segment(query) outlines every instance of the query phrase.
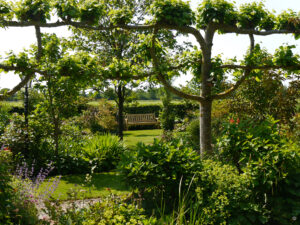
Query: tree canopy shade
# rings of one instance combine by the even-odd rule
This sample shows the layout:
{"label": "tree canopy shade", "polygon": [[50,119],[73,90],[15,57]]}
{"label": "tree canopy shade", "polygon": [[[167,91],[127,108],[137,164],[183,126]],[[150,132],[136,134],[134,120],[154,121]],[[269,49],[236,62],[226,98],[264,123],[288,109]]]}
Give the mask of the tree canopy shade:
{"label": "tree canopy shade", "polygon": [[[272,55],[255,43],[255,36],[267,36],[277,34],[293,34],[296,39],[300,38],[300,14],[291,10],[284,11],[280,15],[275,15],[267,10],[262,3],[249,3],[241,5],[239,9],[231,2],[224,0],[203,0],[196,12],[192,11],[188,3],[178,0],[155,0],[148,6],[149,1],[122,1],[122,7],[114,7],[118,4],[109,4],[104,0],[62,0],[58,1],[36,0],[23,0],[13,5],[0,0],[0,26],[5,27],[22,27],[35,26],[39,41],[39,27],[56,27],[68,25],[77,28],[98,31],[117,29],[122,29],[141,32],[141,42],[135,46],[137,54],[144,55],[142,64],[147,68],[139,67],[130,75],[121,77],[110,77],[114,79],[136,79],[153,76],[168,89],[181,97],[200,102],[200,140],[201,152],[211,152],[211,109],[213,100],[225,98],[232,94],[247,78],[263,76],[263,70],[284,70],[290,74],[299,72],[300,68],[299,56],[293,53],[294,46],[279,46],[278,50]],[[216,33],[223,34],[231,33],[249,36],[249,49],[242,61],[230,60],[224,61],[219,57],[212,57],[213,40]],[[186,72],[191,69],[200,84],[200,94],[185,93],[172,86],[169,81],[172,76],[177,75],[179,71]],[[0,68],[6,71],[13,70],[21,72],[24,77],[24,81],[31,79],[33,72],[44,73],[37,63],[33,64],[25,60],[21,64],[15,63],[0,63]],[[177,43],[177,37],[189,35],[194,36],[199,45],[191,47]],[[225,90],[219,81],[223,81],[228,73],[233,75],[235,82],[231,87]],[[147,7],[148,20],[140,19],[140,13],[144,10],[143,5]],[[49,22],[52,10],[56,12],[59,19],[55,22]],[[66,70],[68,75],[82,70]],[[75,63],[65,64],[69,66],[79,66]],[[127,7],[134,3],[137,7]],[[21,83],[13,91],[25,84]]]}

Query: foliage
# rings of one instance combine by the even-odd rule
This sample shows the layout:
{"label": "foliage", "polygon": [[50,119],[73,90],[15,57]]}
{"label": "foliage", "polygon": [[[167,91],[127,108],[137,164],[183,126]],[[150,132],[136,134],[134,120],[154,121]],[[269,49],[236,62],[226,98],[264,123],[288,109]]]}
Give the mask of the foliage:
{"label": "foliage", "polygon": [[237,13],[233,4],[228,2],[224,0],[204,0],[198,9],[197,21],[197,25],[202,28],[206,27],[210,22],[214,22],[223,24],[232,25],[236,23],[237,21]]}
{"label": "foliage", "polygon": [[103,135],[96,135],[90,138],[85,145],[83,149],[83,153],[86,158],[95,162],[99,168],[97,170],[108,171],[115,168],[118,163],[120,159],[120,155],[124,152],[123,142],[122,144],[117,136],[109,134],[105,134]]}
{"label": "foliage", "polygon": [[[185,26],[192,25],[194,22],[194,13],[191,9],[188,3],[183,2],[185,1],[179,0],[155,0],[151,6],[150,8],[150,12],[154,17],[156,22],[161,24],[172,25]],[[180,18],[180,20],[177,19]]]}
{"label": "foliage", "polygon": [[240,8],[240,12],[238,20],[239,22],[239,26],[243,28],[251,29],[259,27],[262,29],[269,30],[273,29],[275,24],[272,17],[273,15],[264,8],[264,4],[262,2],[258,3],[254,2],[253,3],[243,4]]}
{"label": "foliage", "polygon": [[261,156],[258,160],[254,160],[249,163],[246,173],[250,175],[251,179],[251,188],[253,196],[262,207],[270,211],[270,218],[269,220],[270,224],[297,224],[300,213],[299,210],[300,204],[299,185],[300,169],[299,171],[300,159],[299,146],[288,144],[287,145],[271,149]]}
{"label": "foliage", "polygon": [[230,162],[235,165],[240,173],[242,172],[242,167],[246,165],[250,161],[258,161],[262,156],[267,154],[270,151],[274,150],[277,146],[281,146],[280,137],[277,129],[276,122],[271,117],[264,121],[255,122],[248,119],[231,118],[228,122],[224,123],[224,128],[223,135],[219,139],[217,143],[218,152],[220,159],[224,162]]}
{"label": "foliage", "polygon": [[1,105],[0,106],[0,134],[1,136],[4,132],[5,128],[9,123],[11,115],[10,112],[10,107],[7,105],[3,105],[5,104]]}
{"label": "foliage", "polygon": [[47,208],[47,212],[49,213],[51,220],[55,221],[59,224],[65,225],[69,224],[88,225],[96,224],[103,225],[113,225],[122,224],[135,225],[150,224],[143,213],[143,210],[138,208],[135,204],[129,204],[124,202],[124,198],[116,196],[115,197],[112,193],[101,201],[97,202],[93,204],[89,203],[87,208],[80,209],[73,203],[70,208],[64,211],[58,202],[56,204],[52,205],[49,203],[46,204]]}
{"label": "foliage", "polygon": [[300,96],[298,91],[299,85],[299,81],[292,81],[288,87],[283,86],[283,81],[285,81],[285,74],[278,73],[269,71],[263,74],[258,78],[253,78],[246,81],[242,84],[241,89],[236,92],[233,99],[229,99],[229,108],[230,112],[238,114],[241,117],[245,117],[244,116],[253,118],[255,120],[262,120],[268,115],[272,115],[275,119],[280,121],[280,124],[287,124],[291,127],[294,125],[291,121],[296,112],[296,106],[297,100]]}
{"label": "foliage", "polygon": [[185,137],[185,141],[187,141],[187,143],[191,143],[194,149],[199,149],[199,145],[200,129],[200,124],[199,119],[194,119],[189,122],[189,123],[186,127],[186,129],[187,137]]}
{"label": "foliage", "polygon": [[154,206],[160,202],[162,197],[165,202],[166,206],[172,208],[176,201],[173,201],[178,197],[179,183],[182,182],[182,190],[186,191],[192,178],[201,168],[201,164],[199,155],[191,149],[184,146],[182,142],[178,140],[175,140],[171,143],[165,143],[155,140],[152,145],[146,145],[142,143],[139,143],[134,150],[126,151],[123,155],[120,163],[119,168],[126,179],[126,182],[135,189],[137,189],[140,194],[148,199],[153,208]]}
{"label": "foliage", "polygon": [[172,109],[171,96],[169,91],[168,90],[164,90],[165,94],[162,98],[163,107],[161,112],[160,113],[159,117],[161,126],[165,133],[167,131],[171,131],[174,129],[175,121],[175,117],[174,113]]}
{"label": "foliage", "polygon": [[98,105],[98,107],[90,107],[85,111],[83,113],[80,119],[83,123],[83,126],[90,129],[93,133],[97,132],[111,132],[116,131],[117,127],[116,116],[115,118],[116,112],[116,108],[111,104],[107,101],[105,99],[101,99]]}
{"label": "foliage", "polygon": [[264,224],[268,218],[268,211],[260,207],[251,196],[252,192],[248,175],[246,174],[239,175],[234,167],[227,165],[222,165],[221,163],[210,160],[205,160],[203,163],[203,168],[200,173],[199,179],[196,190],[197,195],[197,199],[194,204],[198,207],[199,211],[198,212],[199,224]]}
{"label": "foliage", "polygon": [[9,224],[10,220],[11,220],[10,216],[10,212],[13,208],[12,202],[13,194],[13,189],[11,185],[10,186],[11,176],[9,172],[11,168],[12,154],[8,149],[5,149],[5,150],[1,148],[0,153],[0,222],[3,224]]}
{"label": "foliage", "polygon": [[1,224],[26,224],[30,225],[39,224],[38,219],[37,210],[33,201],[31,201],[30,196],[24,196],[22,183],[17,187],[13,181],[14,180],[11,174],[12,170],[12,155],[11,151],[7,148],[1,149],[0,152],[0,220]]}
{"label": "foliage", "polygon": [[15,10],[16,16],[20,21],[27,21],[25,22],[32,21],[36,21],[46,23],[47,20],[50,19],[50,6],[49,1],[41,0],[21,0],[23,1],[19,1],[16,5],[17,6]]}

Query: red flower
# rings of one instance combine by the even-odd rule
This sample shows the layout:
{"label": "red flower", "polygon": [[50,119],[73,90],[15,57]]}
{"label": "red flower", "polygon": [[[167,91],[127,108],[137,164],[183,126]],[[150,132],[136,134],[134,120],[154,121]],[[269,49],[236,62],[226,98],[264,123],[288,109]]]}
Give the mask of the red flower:
{"label": "red flower", "polygon": [[231,125],[232,124],[235,122],[233,118],[232,117],[229,121]]}
{"label": "red flower", "polygon": [[238,118],[237,117],[236,124],[239,124],[240,123],[240,119]]}

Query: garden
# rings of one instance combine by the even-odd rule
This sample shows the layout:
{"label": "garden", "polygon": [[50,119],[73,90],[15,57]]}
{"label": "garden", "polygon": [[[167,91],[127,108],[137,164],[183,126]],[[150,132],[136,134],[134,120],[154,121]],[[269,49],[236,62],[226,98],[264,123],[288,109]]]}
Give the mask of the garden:
{"label": "garden", "polygon": [[[273,52],[266,48],[261,40],[269,36],[276,38],[285,34],[297,42],[300,37],[300,13],[289,9],[279,13],[272,12],[261,2],[239,3],[223,0],[202,0],[195,9],[194,3],[180,0],[135,0],[131,1],[91,0],[16,0],[6,1],[0,0],[0,33],[12,28],[23,29],[31,28],[35,36],[30,46],[18,53],[12,51],[0,54],[0,75],[18,76],[18,82],[13,88],[0,87],[0,224],[7,225],[188,225],[298,225],[300,220],[300,54],[298,46],[288,43],[277,46]],[[246,37],[245,50],[242,57],[229,58],[213,53],[215,38],[233,34],[233,38]],[[174,84],[176,79],[181,79],[185,75],[191,76],[190,82]],[[68,35],[56,33],[61,28],[68,29]]]}

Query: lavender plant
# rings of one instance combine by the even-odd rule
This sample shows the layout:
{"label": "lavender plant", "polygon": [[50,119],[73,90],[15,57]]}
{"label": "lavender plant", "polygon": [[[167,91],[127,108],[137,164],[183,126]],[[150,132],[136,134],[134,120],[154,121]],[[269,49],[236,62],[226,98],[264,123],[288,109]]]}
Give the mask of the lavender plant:
{"label": "lavender plant", "polygon": [[34,175],[34,171],[35,163],[30,166],[24,161],[21,165],[17,165],[14,175],[14,182],[17,189],[19,186],[20,195],[29,201],[33,203],[38,203],[38,201],[42,201],[49,200],[51,196],[58,186],[59,182],[60,182],[61,176],[56,177],[53,179],[46,179],[54,168],[53,163],[49,163],[46,168],[41,168],[37,175]]}

